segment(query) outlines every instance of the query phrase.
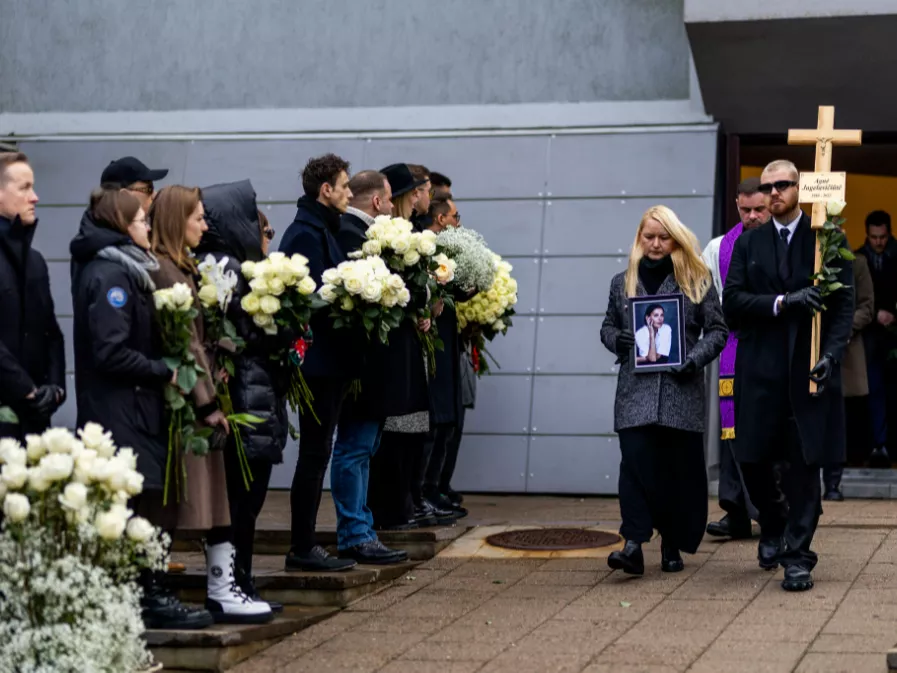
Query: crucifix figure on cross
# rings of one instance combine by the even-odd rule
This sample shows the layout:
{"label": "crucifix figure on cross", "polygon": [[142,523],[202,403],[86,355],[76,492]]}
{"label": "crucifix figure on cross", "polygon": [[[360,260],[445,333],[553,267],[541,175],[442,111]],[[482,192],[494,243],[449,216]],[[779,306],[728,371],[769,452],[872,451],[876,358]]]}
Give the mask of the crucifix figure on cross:
{"label": "crucifix figure on cross", "polygon": [[[819,274],[822,264],[822,256],[818,239],[827,219],[826,204],[834,200],[844,201],[845,174],[831,173],[832,152],[829,148],[835,145],[857,146],[862,144],[862,130],[834,130],[834,106],[818,106],[818,121],[816,129],[790,129],[788,133],[788,145],[816,145],[814,173],[801,173],[800,180],[801,203],[812,203],[811,227],[817,232],[817,241],[815,257],[814,275]],[[821,313],[815,312],[812,325],[810,368],[814,366],[819,357],[821,332]],[[816,393],[817,384],[810,380],[810,394]]]}

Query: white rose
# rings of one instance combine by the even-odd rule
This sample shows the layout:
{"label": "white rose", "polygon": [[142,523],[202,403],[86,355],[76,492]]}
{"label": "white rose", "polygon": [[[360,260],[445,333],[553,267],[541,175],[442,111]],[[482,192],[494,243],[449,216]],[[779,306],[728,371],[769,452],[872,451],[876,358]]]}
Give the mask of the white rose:
{"label": "white rose", "polygon": [[105,540],[116,540],[121,537],[126,527],[127,521],[126,510],[120,505],[113,505],[109,511],[98,513],[95,518],[94,524],[100,537]]}
{"label": "white rose", "polygon": [[410,300],[410,291],[406,288],[404,288],[397,293],[397,301],[400,306],[405,307]]}
{"label": "white rose", "polygon": [[309,273],[308,264],[308,258],[300,254],[296,253],[289,258],[289,267],[295,277],[300,280],[306,277]]}
{"label": "white rose", "polygon": [[409,250],[403,255],[403,260],[406,265],[411,266],[417,264],[420,260],[420,255],[417,251],[413,250]]}
{"label": "white rose", "polygon": [[337,296],[335,292],[333,284],[324,284],[319,291],[320,298],[328,303],[332,303],[336,300]]}
{"label": "white rose", "polygon": [[108,458],[96,456],[91,462],[89,469],[89,480],[94,482],[105,483],[112,474],[113,467],[110,460]]}
{"label": "white rose", "polygon": [[125,490],[130,496],[135,496],[141,493],[143,489],[144,479],[143,475],[136,471],[132,470],[127,474],[126,479]]}
{"label": "white rose", "polygon": [[268,286],[269,290],[273,295],[280,296],[286,289],[286,282],[281,278],[277,277],[272,279],[268,282]]}
{"label": "white rose", "polygon": [[151,538],[155,533],[155,529],[149,521],[142,517],[133,517],[128,522],[126,527],[127,537],[132,541],[140,543],[145,542]]}
{"label": "white rose", "polygon": [[72,449],[72,445],[75,440],[74,435],[68,430],[64,428],[51,428],[44,432],[42,436],[42,441],[44,445],[50,453],[70,453]]}
{"label": "white rose", "polygon": [[50,482],[41,466],[36,466],[28,469],[28,485],[30,489],[40,493],[45,492],[50,486]]}
{"label": "white rose", "polygon": [[346,291],[353,295],[357,295],[361,293],[365,285],[361,276],[357,275],[352,275],[344,279],[344,287]]}
{"label": "white rose", "polygon": [[0,439],[0,463],[25,466],[26,465],[28,456],[26,452],[16,440],[9,438]]}
{"label": "white rose", "polygon": [[110,490],[117,491],[125,491],[128,480],[128,475],[133,471],[128,468],[126,461],[122,460],[117,457],[113,457],[109,462],[109,473],[107,479],[107,483]]}
{"label": "white rose", "polygon": [[826,209],[827,215],[831,217],[836,217],[840,215],[846,206],[846,202],[841,200],[835,200],[827,202]]}
{"label": "white rose", "polygon": [[250,286],[251,290],[260,295],[264,295],[269,293],[269,285],[267,279],[264,278],[257,275],[250,282]]}
{"label": "white rose", "polygon": [[351,297],[347,296],[344,296],[341,301],[341,310],[348,312],[353,310],[355,305]]}
{"label": "white rose", "polygon": [[392,290],[396,292],[400,291],[406,287],[403,280],[398,274],[393,274],[389,276],[387,282],[387,286]]}
{"label": "white rose", "polygon": [[199,298],[202,304],[207,307],[212,307],[216,305],[218,300],[216,287],[211,284],[203,284],[198,293]]}
{"label": "white rose", "polygon": [[30,434],[25,436],[27,457],[32,463],[36,462],[47,452],[40,435]]}
{"label": "white rose", "polygon": [[492,325],[492,329],[493,329],[498,332],[499,332],[503,331],[506,327],[505,323],[501,320],[496,320]]}
{"label": "white rose", "polygon": [[155,307],[157,311],[163,311],[171,308],[170,293],[165,289],[161,290],[157,290],[153,295]]}
{"label": "white rose", "polygon": [[172,302],[177,309],[184,311],[192,306],[193,302],[193,295],[189,286],[185,283],[175,283],[171,289],[171,298]]}
{"label": "white rose", "polygon": [[22,488],[28,480],[29,472],[24,463],[19,464],[15,463],[6,463],[0,471],[0,478],[9,490],[17,490]]}
{"label": "white rose", "polygon": [[454,279],[454,270],[451,266],[444,264],[440,264],[435,271],[435,275],[438,283],[444,285]]}
{"label": "white rose", "polygon": [[322,275],[322,279],[323,283],[333,285],[338,285],[341,280],[339,271],[335,268],[331,268],[324,271]]}
{"label": "white rose", "polygon": [[419,242],[418,248],[421,255],[427,256],[431,256],[435,254],[437,249],[435,241],[432,241],[427,238],[422,238]]}
{"label": "white rose", "polygon": [[253,316],[254,325],[264,329],[266,333],[273,334],[277,333],[277,328],[273,318],[271,315],[263,313],[258,313]]}
{"label": "white rose", "polygon": [[299,293],[304,296],[308,296],[315,292],[316,286],[314,279],[309,276],[306,276],[299,281],[296,287]]}
{"label": "white rose", "polygon": [[63,492],[58,498],[61,505],[67,510],[76,511],[80,510],[87,505],[88,489],[83,483],[68,483]]}
{"label": "white rose", "polygon": [[410,234],[402,234],[393,239],[391,246],[396,253],[400,255],[403,255],[411,249],[412,245],[412,239]]}
{"label": "white rose", "polygon": [[382,246],[379,240],[367,240],[362,245],[362,250],[364,254],[371,256],[375,256],[381,254],[382,250]]}
{"label": "white rose", "polygon": [[110,440],[108,440],[103,442],[94,448],[98,456],[106,458],[110,458],[115,454],[116,450],[115,444]]}
{"label": "white rose", "polygon": [[75,459],[75,464],[73,478],[76,482],[85,483],[91,480],[92,469],[98,455],[96,451],[91,449],[86,449]]}
{"label": "white rose", "polygon": [[382,285],[378,282],[374,281],[364,286],[361,293],[362,298],[371,303],[379,302],[382,295]]}
{"label": "white rose", "polygon": [[390,308],[396,305],[398,300],[397,294],[393,291],[388,288],[383,292],[380,303],[385,307]]}
{"label": "white rose", "polygon": [[241,299],[241,308],[247,313],[251,315],[257,313],[260,309],[260,303],[259,296],[253,292],[250,292]]}
{"label": "white rose", "polygon": [[273,252],[268,255],[268,261],[270,261],[272,265],[276,267],[286,261],[286,257],[285,253],[277,251],[278,252]]}
{"label": "white rose", "polygon": [[94,449],[105,441],[111,440],[112,436],[111,432],[105,430],[100,424],[93,422],[88,422],[77,432],[86,448]]}
{"label": "white rose", "polygon": [[137,457],[132,447],[125,447],[120,449],[115,456],[115,457],[120,460],[131,470],[137,470]]}
{"label": "white rose", "polygon": [[3,511],[8,520],[13,523],[20,523],[27,519],[30,512],[30,504],[28,498],[22,494],[10,493],[5,496],[3,507]]}
{"label": "white rose", "polygon": [[251,261],[244,261],[241,266],[241,271],[244,277],[245,278],[250,280],[254,277],[256,265],[256,263]]}
{"label": "white rose", "polygon": [[67,479],[72,473],[74,466],[74,461],[71,455],[57,453],[51,453],[41,459],[39,464],[45,479],[51,482]]}
{"label": "white rose", "polygon": [[277,313],[281,307],[280,301],[275,296],[267,295],[260,298],[260,308],[263,313],[271,316]]}

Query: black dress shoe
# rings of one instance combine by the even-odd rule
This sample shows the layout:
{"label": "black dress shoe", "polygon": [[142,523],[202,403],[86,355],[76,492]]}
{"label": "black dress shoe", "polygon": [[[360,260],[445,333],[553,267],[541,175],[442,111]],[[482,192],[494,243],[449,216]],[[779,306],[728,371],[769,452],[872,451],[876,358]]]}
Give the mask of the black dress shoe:
{"label": "black dress shoe", "polygon": [[823,500],[830,501],[844,501],[844,497],[840,489],[835,487],[830,487],[832,488],[827,488],[823,497]]}
{"label": "black dress shoe", "polygon": [[459,518],[456,514],[450,510],[443,510],[438,508],[428,500],[424,498],[421,502],[415,509],[415,515],[414,520],[418,522],[420,526],[433,525],[447,525],[455,522]]}
{"label": "black dress shoe", "polygon": [[450,487],[447,487],[444,494],[457,508],[462,505],[464,499],[462,495]]}
{"label": "black dress shoe", "polygon": [[670,548],[662,547],[662,552],[661,571],[671,573],[680,572],[684,570],[684,563],[679,550]]}
{"label": "black dress shoe", "polygon": [[459,504],[453,503],[446,495],[439,493],[431,493],[425,497],[438,509],[449,512],[458,519],[466,517],[468,514],[468,510]]}
{"label": "black dress shoe", "polygon": [[340,554],[363,564],[384,565],[407,561],[408,557],[407,552],[388,548],[378,540],[371,540],[341,551]]}
{"label": "black dress shoe", "polygon": [[869,468],[877,468],[886,469],[891,467],[891,461],[886,447],[882,446],[874,449],[869,458]]}
{"label": "black dress shoe", "polygon": [[793,565],[785,568],[784,574],[785,576],[782,582],[782,587],[785,591],[796,592],[806,591],[812,589],[814,584],[810,570],[800,565]]}
{"label": "black dress shoe", "polygon": [[354,560],[334,557],[327,553],[321,546],[317,545],[304,554],[299,554],[291,549],[285,559],[285,571],[302,571],[323,572],[344,571],[354,568],[357,564]]}
{"label": "black dress shoe", "polygon": [[750,519],[742,520],[734,518],[728,514],[718,521],[708,523],[706,530],[709,535],[717,537],[728,537],[732,539],[749,539],[752,535],[752,529]]}
{"label": "black dress shoe", "polygon": [[758,547],[758,559],[759,567],[765,570],[775,570],[778,566],[778,557],[782,549],[782,542],[781,538],[765,538],[761,537]]}
{"label": "black dress shoe", "polygon": [[607,563],[610,568],[614,570],[623,570],[625,574],[640,575],[644,575],[644,558],[640,542],[627,541],[624,546],[624,550],[612,552],[608,557]]}

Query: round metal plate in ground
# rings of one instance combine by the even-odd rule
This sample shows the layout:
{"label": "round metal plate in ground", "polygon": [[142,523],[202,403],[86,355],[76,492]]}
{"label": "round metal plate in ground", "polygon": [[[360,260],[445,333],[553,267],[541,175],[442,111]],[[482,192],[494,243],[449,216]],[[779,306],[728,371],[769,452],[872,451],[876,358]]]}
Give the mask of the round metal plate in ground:
{"label": "round metal plate in ground", "polygon": [[557,551],[598,548],[618,544],[622,538],[616,534],[602,531],[588,530],[576,528],[545,528],[508,531],[491,535],[485,541],[492,546],[509,549],[531,551]]}

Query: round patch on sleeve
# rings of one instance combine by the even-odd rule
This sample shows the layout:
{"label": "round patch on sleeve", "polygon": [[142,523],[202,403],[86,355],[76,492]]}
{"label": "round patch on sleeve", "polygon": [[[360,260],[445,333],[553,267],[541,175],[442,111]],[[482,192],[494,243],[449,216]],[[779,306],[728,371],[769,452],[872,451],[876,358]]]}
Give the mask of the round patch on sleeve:
{"label": "round patch on sleeve", "polygon": [[123,308],[127,302],[128,296],[124,289],[116,286],[109,289],[106,296],[108,303],[115,308]]}

